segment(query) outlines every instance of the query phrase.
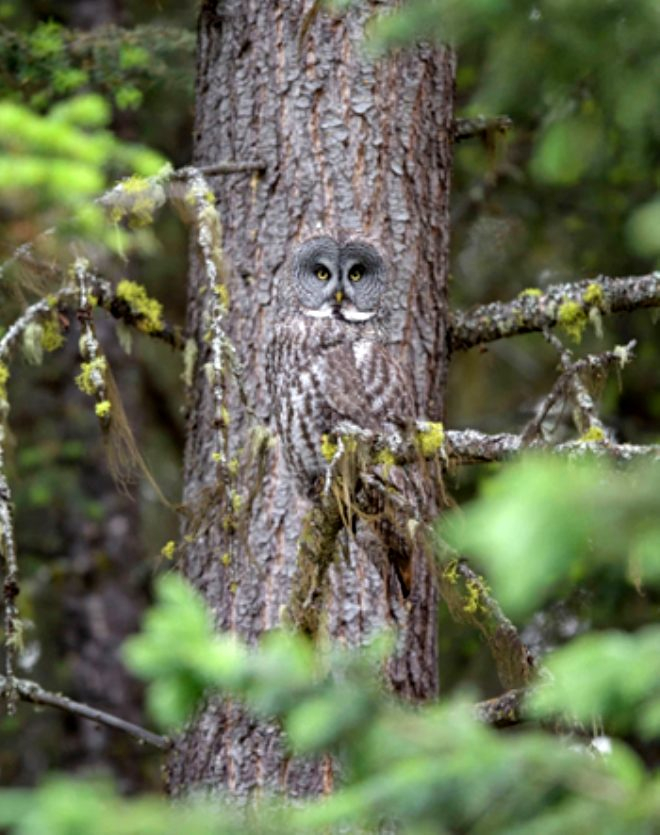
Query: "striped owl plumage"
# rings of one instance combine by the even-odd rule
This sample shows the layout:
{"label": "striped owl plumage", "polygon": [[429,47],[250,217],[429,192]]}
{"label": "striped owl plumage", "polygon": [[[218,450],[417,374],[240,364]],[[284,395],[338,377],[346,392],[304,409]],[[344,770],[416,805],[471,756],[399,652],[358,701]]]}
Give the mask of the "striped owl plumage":
{"label": "striped owl plumage", "polygon": [[312,498],[317,494],[328,464],[321,452],[323,434],[331,433],[342,422],[373,432],[388,432],[405,429],[415,420],[414,402],[410,385],[386,341],[388,316],[386,297],[387,266],[375,246],[358,239],[338,240],[327,235],[310,239],[302,244],[293,257],[289,274],[280,285],[278,316],[268,354],[268,375],[272,402],[285,459],[301,495]]}

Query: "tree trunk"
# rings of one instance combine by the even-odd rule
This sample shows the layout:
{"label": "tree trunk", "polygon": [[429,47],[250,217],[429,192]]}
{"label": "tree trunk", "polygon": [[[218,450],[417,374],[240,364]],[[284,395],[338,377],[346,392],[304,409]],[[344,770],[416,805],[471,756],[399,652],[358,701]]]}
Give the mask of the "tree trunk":
{"label": "tree trunk", "polygon": [[[392,301],[395,325],[392,337],[412,375],[419,417],[442,420],[447,359],[445,334],[449,188],[454,61],[449,51],[424,48],[371,64],[362,51],[364,23],[373,11],[361,7],[334,19],[310,0],[264,3],[259,0],[205,2],[200,15],[194,164],[204,166],[225,159],[264,159],[264,175],[235,174],[214,181],[224,230],[224,248],[229,267],[230,313],[226,325],[244,368],[245,388],[260,421],[274,427],[265,381],[264,356],[272,326],[275,286],[287,268],[287,259],[303,238],[319,232],[352,231],[374,240],[393,265]],[[237,521],[224,501],[205,512],[207,526],[191,525],[184,572],[205,596],[221,629],[233,630],[249,642],[279,624],[296,564],[296,544],[304,504],[295,494],[277,445],[271,452],[263,485],[254,503],[246,501],[256,476],[256,465],[245,464],[252,420],[241,407],[234,386],[226,392],[231,419],[228,443],[242,462],[235,487],[248,518]],[[238,796],[259,787],[286,791],[291,796],[329,790],[332,780],[330,765],[287,760],[275,729],[250,719],[234,705],[211,702],[182,737],[170,761],[170,789],[177,794],[195,787],[226,788]],[[436,612],[437,596],[432,573],[419,557],[410,605],[394,615],[400,636],[399,651],[387,670],[393,690],[411,698],[428,698],[437,692]],[[338,558],[332,572],[326,627],[335,640],[354,645],[393,621],[386,588],[371,560],[352,543],[348,562]],[[194,256],[190,276],[188,326],[202,347],[191,397],[184,479],[186,505],[199,512],[202,493],[216,482],[216,464],[212,461],[213,409],[203,366],[210,358],[203,336],[209,326],[203,315],[211,300]]]}

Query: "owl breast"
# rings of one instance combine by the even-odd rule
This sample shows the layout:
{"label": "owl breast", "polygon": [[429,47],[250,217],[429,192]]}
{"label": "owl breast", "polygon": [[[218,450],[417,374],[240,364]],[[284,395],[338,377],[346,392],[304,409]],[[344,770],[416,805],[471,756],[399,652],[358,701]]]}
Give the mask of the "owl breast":
{"label": "owl breast", "polygon": [[306,496],[316,493],[328,465],[321,452],[322,436],[333,431],[341,421],[374,432],[385,432],[402,428],[414,419],[413,399],[404,375],[388,349],[379,342],[373,329],[330,319],[315,319],[297,315],[277,324],[268,354],[268,376],[273,408],[286,462],[296,481],[298,491]]}

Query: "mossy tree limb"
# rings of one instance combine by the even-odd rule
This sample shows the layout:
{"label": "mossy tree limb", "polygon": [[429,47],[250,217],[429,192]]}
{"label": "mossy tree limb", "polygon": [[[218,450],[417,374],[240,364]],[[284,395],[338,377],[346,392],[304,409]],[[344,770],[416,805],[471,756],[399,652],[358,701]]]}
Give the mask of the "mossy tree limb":
{"label": "mossy tree limb", "polygon": [[492,596],[483,578],[474,572],[464,560],[453,558],[439,568],[440,592],[452,616],[457,622],[471,625],[479,631],[490,649],[502,685],[508,689],[524,687],[530,683],[535,673],[534,659],[520,637],[515,627],[504,614],[496,600]]}
{"label": "mossy tree limb", "polygon": [[467,311],[457,311],[453,313],[448,333],[448,340],[451,351],[463,350],[503,338],[531,332],[538,332],[561,323],[562,305],[566,315],[570,314],[568,326],[574,328],[583,320],[585,326],[591,310],[596,310],[600,315],[632,311],[637,309],[660,307],[660,271],[644,276],[619,278],[603,277],[571,283],[554,285],[537,294],[523,291],[518,297],[508,302],[496,302],[479,306]]}

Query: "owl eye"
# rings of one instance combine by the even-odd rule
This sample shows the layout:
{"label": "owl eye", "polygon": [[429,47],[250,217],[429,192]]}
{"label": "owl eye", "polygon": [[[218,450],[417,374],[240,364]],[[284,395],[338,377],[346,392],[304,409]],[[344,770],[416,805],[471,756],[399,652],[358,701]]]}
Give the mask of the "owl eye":
{"label": "owl eye", "polygon": [[353,282],[357,282],[361,280],[364,275],[365,271],[364,267],[359,264],[355,264],[351,269],[348,274],[348,278]]}
{"label": "owl eye", "polygon": [[329,280],[330,276],[329,270],[322,266],[318,266],[315,270],[315,274],[317,278],[321,281],[325,281]]}

